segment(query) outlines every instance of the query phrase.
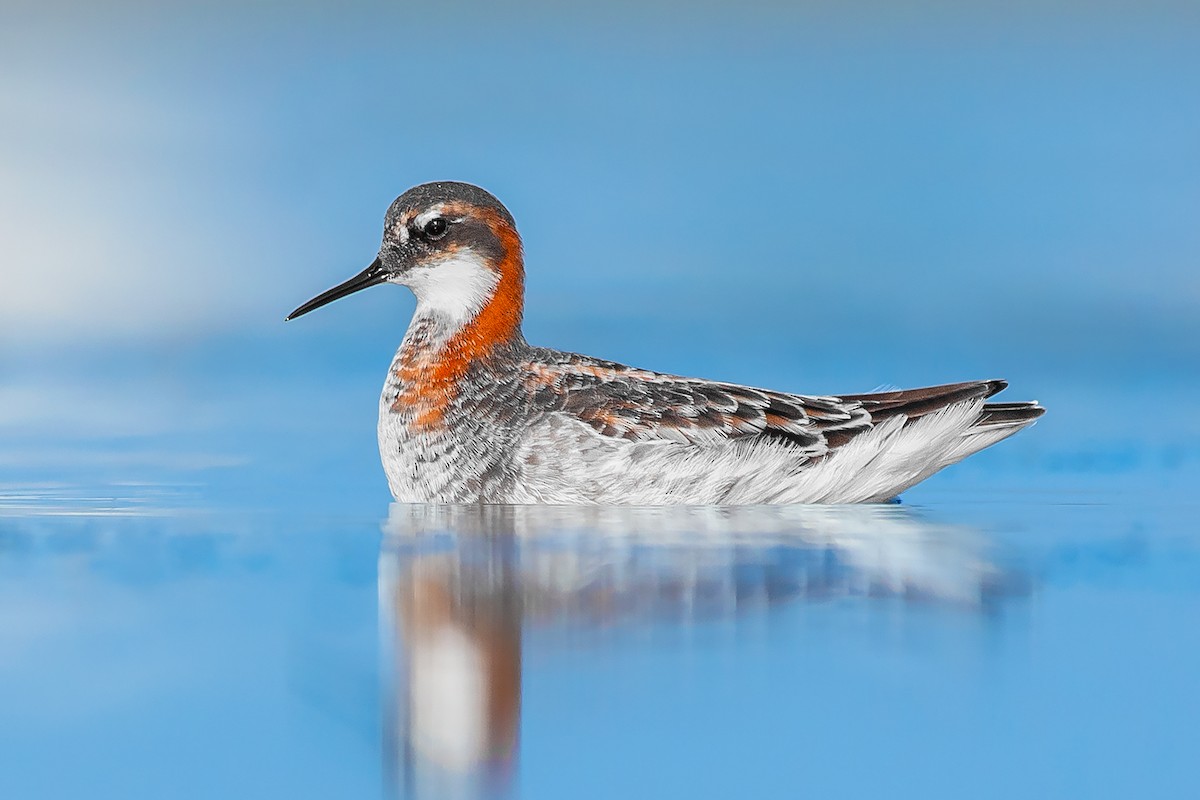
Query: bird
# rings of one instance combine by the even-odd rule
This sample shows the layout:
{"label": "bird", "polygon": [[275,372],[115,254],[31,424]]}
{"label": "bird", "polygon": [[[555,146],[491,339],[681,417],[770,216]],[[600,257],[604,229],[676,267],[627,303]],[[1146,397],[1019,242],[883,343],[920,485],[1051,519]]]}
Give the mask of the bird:
{"label": "bird", "polygon": [[296,308],[286,321],[376,284],[391,283],[408,287],[417,298],[414,314],[386,375],[379,405],[378,446],[390,490],[396,502],[454,504],[663,505],[839,504],[888,502],[930,475],[1031,425],[1045,410],[1036,402],[987,402],[1008,384],[995,379],[862,394],[804,395],[657,372],[529,344],[522,334],[525,271],[522,240],[510,211],[492,194],[468,182],[442,181],[418,185],[401,194],[386,211],[381,247],[367,269]]}

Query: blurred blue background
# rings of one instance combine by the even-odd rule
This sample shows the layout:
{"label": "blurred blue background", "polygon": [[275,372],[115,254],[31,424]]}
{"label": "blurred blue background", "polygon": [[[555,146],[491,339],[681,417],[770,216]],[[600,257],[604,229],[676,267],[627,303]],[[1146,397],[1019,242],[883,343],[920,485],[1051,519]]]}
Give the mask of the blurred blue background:
{"label": "blurred blue background", "polygon": [[721,628],[651,627],[578,649],[529,648],[524,771],[530,793],[561,797],[581,775],[594,793],[786,796],[843,789],[929,796],[1127,796],[1175,792],[1192,780],[1200,577],[1194,494],[1200,463],[1200,9],[1193,2],[617,3],[568,10],[551,3],[35,3],[18,0],[0,10],[0,766],[4,797],[95,796],[370,795],[380,786],[374,565],[389,497],[374,439],[379,387],[414,305],[404,289],[381,286],[284,325],[291,308],[362,269],[375,255],[386,205],[412,184],[445,178],[479,183],[506,202],[526,240],[529,341],[660,370],[818,394],[1002,376],[1012,383],[1004,399],[1039,399],[1050,411],[1036,427],[929,480],[904,497],[982,533],[1033,589],[999,611],[916,607],[864,597]]}
{"label": "blurred blue background", "polygon": [[1193,4],[924,3],[613,4],[567,11],[550,4],[354,4],[9,5],[0,34],[0,237],[5,286],[0,298],[0,472],[12,480],[51,482],[80,467],[97,480],[154,482],[174,472],[228,500],[244,487],[343,506],[388,499],[373,437],[378,386],[414,303],[405,290],[384,286],[284,326],[281,317],[302,301],[357,271],[374,256],[386,205],[411,184],[443,177],[477,182],[497,194],[514,212],[527,244],[529,340],[651,368],[805,392],[847,392],[985,377],[1009,378],[1011,399],[1039,399],[1052,411],[1037,429],[981,456],[990,468],[1109,469],[1193,460],[1200,440],[1200,158],[1200,13]]}

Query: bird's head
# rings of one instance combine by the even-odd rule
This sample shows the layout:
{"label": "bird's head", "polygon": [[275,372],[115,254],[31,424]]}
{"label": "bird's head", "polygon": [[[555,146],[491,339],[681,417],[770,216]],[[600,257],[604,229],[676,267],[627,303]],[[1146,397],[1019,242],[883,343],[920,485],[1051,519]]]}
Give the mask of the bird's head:
{"label": "bird's head", "polygon": [[474,185],[458,182],[433,182],[411,188],[393,202],[386,215],[382,243],[376,259],[358,275],[308,301],[287,316],[288,321],[369,286],[387,282],[408,286],[418,298],[418,313],[428,315],[453,328],[461,328],[489,309],[514,331],[519,327],[523,292],[523,262],[521,241],[510,213],[493,195]]}

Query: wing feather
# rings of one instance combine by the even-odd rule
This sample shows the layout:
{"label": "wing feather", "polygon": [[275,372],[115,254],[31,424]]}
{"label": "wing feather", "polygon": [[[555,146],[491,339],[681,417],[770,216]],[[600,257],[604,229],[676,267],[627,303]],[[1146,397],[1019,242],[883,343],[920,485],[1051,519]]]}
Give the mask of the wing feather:
{"label": "wing feather", "polygon": [[634,441],[664,440],[703,444],[755,436],[768,436],[817,456],[871,427],[871,417],[859,401],[844,401],[831,397],[812,397],[650,372],[573,354],[535,350],[536,357],[524,372],[530,376],[529,397],[541,410],[568,414],[587,424],[602,435]]}
{"label": "wing feather", "polygon": [[712,446],[736,440],[769,440],[795,449],[802,460],[817,460],[879,426],[892,432],[942,410],[974,404],[976,417],[964,426],[964,436],[989,435],[1026,426],[1044,412],[1036,403],[984,403],[1007,385],[1002,380],[982,380],[913,389],[840,396],[807,396],[651,372],[570,353],[533,348],[517,368],[524,381],[527,400],[533,413],[564,414],[591,427],[600,436],[639,442],[663,441]]}

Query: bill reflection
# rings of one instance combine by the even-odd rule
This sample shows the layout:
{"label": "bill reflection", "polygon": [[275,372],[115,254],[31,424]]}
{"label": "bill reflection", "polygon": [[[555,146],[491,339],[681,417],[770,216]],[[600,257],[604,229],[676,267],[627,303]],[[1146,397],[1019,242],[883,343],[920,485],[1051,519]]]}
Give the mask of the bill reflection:
{"label": "bill reflection", "polygon": [[906,508],[890,506],[819,507],[665,508],[393,505],[387,524],[379,571],[381,633],[389,691],[385,692],[386,765],[395,795],[417,797],[495,797],[513,792],[520,726],[522,631],[548,627],[566,628],[580,635],[626,623],[692,624],[717,617],[741,620],[780,602],[879,596],[950,604],[972,611],[1015,587],[987,556],[988,542],[973,530],[931,523]]}

